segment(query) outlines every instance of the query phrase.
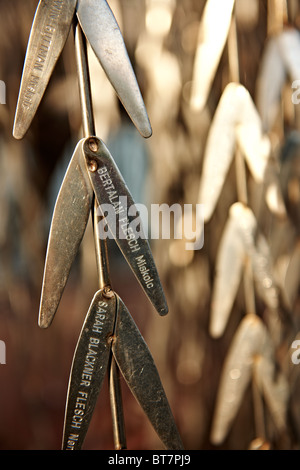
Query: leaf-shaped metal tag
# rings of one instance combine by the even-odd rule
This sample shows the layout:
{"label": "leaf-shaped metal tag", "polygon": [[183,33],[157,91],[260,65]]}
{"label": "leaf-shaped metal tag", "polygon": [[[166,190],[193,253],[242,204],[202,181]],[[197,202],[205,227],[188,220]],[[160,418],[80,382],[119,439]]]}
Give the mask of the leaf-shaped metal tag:
{"label": "leaf-shaped metal tag", "polygon": [[254,371],[257,384],[264,398],[274,422],[275,425],[279,432],[283,432],[286,431],[287,421],[287,414],[289,395],[289,385],[287,380],[281,371],[275,371],[275,364],[274,360],[270,360],[270,358],[261,356],[256,356],[254,364]]}
{"label": "leaf-shaped metal tag", "polygon": [[262,124],[264,132],[269,132],[272,128],[279,110],[280,105],[281,91],[286,79],[286,70],[282,59],[279,53],[277,41],[277,37],[272,37],[268,39],[265,47],[260,65],[260,69],[258,74],[256,99],[257,107],[262,120]]}
{"label": "leaf-shaped metal tag", "polygon": [[241,102],[242,108],[241,113],[236,122],[236,135],[237,143],[244,156],[251,174],[257,183],[263,183],[267,164],[270,156],[271,148],[271,144],[268,136],[263,133],[262,123],[259,114],[248,90],[240,85],[238,92],[238,98]]}
{"label": "leaf-shaped metal tag", "polygon": [[218,250],[216,264],[216,272],[212,295],[212,299],[210,323],[210,334],[214,337],[220,337],[225,330],[242,277],[244,264],[248,251],[247,249],[255,233],[257,225],[255,218],[251,210],[240,203],[236,203],[230,208],[229,215],[229,219],[225,227]]}
{"label": "leaf-shaped metal tag", "polygon": [[[155,264],[147,238],[147,234],[143,232],[141,217],[136,209],[134,202],[125,182],[108,150],[104,144],[100,139],[93,137],[86,140],[84,144],[84,151],[88,170],[92,186],[97,199],[99,203],[99,208],[107,223],[109,229],[112,235],[128,263],[148,297],[160,315],[164,315],[168,313],[168,308]],[[99,230],[100,236],[107,236],[104,232]]]}
{"label": "leaf-shaped metal tag", "polygon": [[240,406],[245,392],[250,382],[252,376],[254,359],[256,355],[261,354],[268,350],[267,344],[269,340],[266,328],[262,322],[257,316],[250,314],[243,319],[235,335],[231,345],[223,367],[217,398],[211,436],[212,442],[216,445],[221,444],[225,439]]}
{"label": "leaf-shaped metal tag", "polygon": [[152,130],[141,93],[129,58],[123,38],[116,20],[106,0],[78,0],[77,7],[77,13],[80,25],[108,78],[133,122],[143,137],[149,138],[152,134]]}
{"label": "leaf-shaped metal tag", "polygon": [[85,231],[91,209],[93,198],[93,191],[86,170],[85,163],[83,159],[83,151],[82,146],[84,141],[82,139],[78,144],[74,152],[59,192],[55,206],[49,235],[41,297],[39,317],[39,325],[44,328],[48,327],[51,323],[58,307],[60,300],[68,278],[71,267],[77,253]]}
{"label": "leaf-shaped metal tag", "polygon": [[300,283],[300,243],[298,242],[294,248],[291,254],[288,262],[286,271],[284,276],[283,285],[283,289],[284,297],[286,301],[288,306],[292,309],[296,302]]}
{"label": "leaf-shaped metal tag", "polygon": [[165,447],[170,450],[179,450],[184,448],[179,434],[155,364],[151,354],[143,338],[122,300],[118,298],[119,306],[115,334],[115,340],[112,345],[112,350],[116,361],[130,389],[146,414]]}
{"label": "leaf-shaped metal tag", "polygon": [[270,158],[267,164],[265,175],[264,185],[266,189],[265,199],[268,207],[270,211],[278,217],[284,220],[287,216],[287,213],[282,191],[280,180],[280,170],[274,159]]}
{"label": "leaf-shaped metal tag", "polygon": [[292,81],[299,80],[300,72],[300,62],[299,58],[300,50],[300,39],[298,30],[291,28],[287,28],[270,38],[267,43],[263,55],[258,78],[257,97],[257,103],[258,109],[262,118],[263,126],[265,132],[271,131],[281,105],[281,94],[284,84],[288,77]]}
{"label": "leaf-shaped metal tag", "polygon": [[260,118],[249,93],[241,84],[230,83],[224,91],[217,108],[209,133],[205,151],[202,173],[198,198],[198,202],[204,205],[205,214],[204,218],[206,222],[211,218],[223,187],[227,174],[235,154],[236,145],[238,145],[244,157],[255,180],[259,183],[263,181],[268,160],[270,153],[270,142],[267,136],[263,136],[261,122]]}
{"label": "leaf-shaped metal tag", "polygon": [[208,0],[206,3],[199,29],[198,38],[199,43],[197,47],[193,74],[191,98],[191,105],[193,109],[200,111],[204,108],[222,54],[229,32],[234,4],[236,0],[224,0],[221,2],[217,0]]}
{"label": "leaf-shaped metal tag", "polygon": [[35,16],[31,31],[25,59],[14,125],[13,134],[15,138],[20,139],[25,135],[32,121],[43,96],[55,66],[65,44],[67,39],[74,15],[77,0],[40,0]]}
{"label": "leaf-shaped metal tag", "polygon": [[76,349],[73,360],[69,383],[65,417],[63,443],[63,450],[79,450],[83,444],[97,400],[108,366],[111,350],[111,346],[109,338],[113,333],[114,329],[116,313],[116,298],[114,294],[109,298],[103,295],[103,291],[98,291],[94,297],[86,317]]}
{"label": "leaf-shaped metal tag", "polygon": [[277,38],[278,47],[282,60],[285,65],[287,73],[291,81],[299,80],[300,72],[300,61],[299,57],[300,51],[300,42],[299,31],[294,28],[288,28],[281,32],[281,33]]}
{"label": "leaf-shaped metal tag", "polygon": [[255,282],[257,292],[269,308],[274,309],[279,308],[279,294],[273,273],[273,269],[270,249],[268,245],[267,241],[263,235],[259,233],[255,246],[249,253],[251,259],[253,270],[253,275]]}

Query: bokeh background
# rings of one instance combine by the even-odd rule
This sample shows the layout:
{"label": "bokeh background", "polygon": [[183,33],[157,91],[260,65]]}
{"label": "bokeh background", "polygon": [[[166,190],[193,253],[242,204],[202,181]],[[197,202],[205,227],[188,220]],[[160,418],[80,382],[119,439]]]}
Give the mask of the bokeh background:
{"label": "bokeh background", "polygon": [[[40,330],[37,323],[40,293],[48,233],[54,202],[68,162],[81,135],[81,117],[72,33],[67,43],[30,130],[22,141],[16,141],[11,135],[25,53],[31,25],[37,4],[37,0],[0,0],[0,79],[6,83],[6,104],[0,105],[0,338],[6,345],[6,364],[0,365],[0,449],[60,449],[65,403],[71,361],[83,320],[97,287],[97,275],[92,231],[89,225],[53,324],[48,330]],[[187,252],[182,244],[173,240],[156,240],[151,243],[169,306],[169,315],[163,319],[157,316],[113,243],[109,243],[110,269],[113,286],[127,306],[149,346],[157,366],[186,449],[190,450],[267,448],[268,449],[298,449],[300,435],[299,366],[292,364],[290,348],[299,330],[299,209],[300,147],[298,107],[292,104],[291,78],[287,72],[285,85],[279,98],[281,112],[273,126],[265,131],[270,137],[286,211],[280,218],[264,204],[259,205],[259,227],[267,239],[277,271],[279,302],[272,310],[260,296],[255,297],[256,314],[266,327],[274,349],[274,366],[283,376],[287,385],[282,394],[271,393],[271,409],[255,383],[246,387],[242,401],[221,443],[217,444],[210,439],[224,361],[246,312],[245,293],[241,282],[225,332],[220,338],[213,338],[208,330],[217,254],[230,206],[238,200],[235,165],[231,167],[213,217],[205,227],[205,246],[199,251]],[[147,204],[196,204],[207,138],[218,103],[227,84],[232,81],[232,51],[226,42],[204,107],[200,112],[192,108],[190,100],[201,21],[206,0],[110,0],[109,4],[117,17],[145,102],[153,130],[152,138],[144,140],[130,122],[95,57],[90,52],[90,66],[97,135],[105,142],[113,155],[136,201]],[[255,104],[262,60],[268,39],[290,27],[298,30],[300,14],[299,2],[295,0],[236,0],[233,15],[236,27],[236,57],[240,82],[249,92]],[[160,442],[126,385],[122,381],[124,410],[128,449],[161,449]],[[114,449],[107,380],[101,391],[84,449]],[[257,187],[247,171],[249,203],[253,211],[257,210]],[[278,270],[282,266],[293,266],[289,272],[289,302],[284,301],[283,285],[287,270]],[[216,8],[216,23],[222,20]]]}

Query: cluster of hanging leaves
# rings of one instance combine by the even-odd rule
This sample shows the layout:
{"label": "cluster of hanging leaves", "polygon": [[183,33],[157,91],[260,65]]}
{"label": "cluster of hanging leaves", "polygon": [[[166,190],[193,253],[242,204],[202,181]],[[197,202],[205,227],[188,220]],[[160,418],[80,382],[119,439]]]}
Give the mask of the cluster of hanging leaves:
{"label": "cluster of hanging leaves", "polygon": [[[300,13],[297,0],[110,0],[110,4],[120,24],[143,93],[154,134],[146,143],[141,141],[123,118],[110,85],[91,55],[90,62],[97,134],[106,142],[137,202],[203,205],[204,245],[201,250],[186,250],[186,240],[159,240],[152,244],[169,305],[169,315],[162,319],[150,314],[145,322],[145,335],[159,370],[186,449],[226,448],[231,449],[291,449],[299,447],[300,432],[298,360],[299,312],[300,142],[298,94],[300,75]],[[69,315],[61,315],[47,346],[55,342],[55,350],[47,356],[34,356],[27,339],[29,334],[36,351],[46,350],[46,342],[35,329],[38,307],[28,294],[33,285],[38,298],[44,259],[44,251],[53,201],[67,162],[80,133],[80,111],[77,98],[69,90],[77,90],[72,47],[68,45],[54,75],[40,112],[25,142],[16,144],[11,136],[14,112],[29,31],[37,2],[17,0],[7,2],[1,0],[0,78],[7,83],[7,107],[0,106],[1,142],[0,228],[1,284],[1,304],[14,314],[8,321],[0,317],[10,333],[6,343],[23,358],[13,373],[20,374],[21,406],[25,401],[35,434],[31,436],[21,424],[17,436],[28,434],[31,446],[56,446],[55,436],[61,429],[50,426],[51,420],[63,418],[65,391],[62,384],[69,374],[69,362],[60,360],[63,356],[71,359],[78,331],[73,336]],[[92,292],[97,283],[89,232],[81,260],[82,284]],[[114,287],[124,298],[129,285],[132,305],[142,310],[146,301],[123,278]],[[106,446],[99,439],[99,421],[92,431],[91,446]],[[2,411],[3,434],[10,418]],[[79,314],[71,321],[80,328],[83,316]],[[110,419],[102,410],[102,426],[108,426]],[[152,434],[147,441],[148,446],[159,445]],[[43,410],[48,406],[49,414],[37,413],[37,402]],[[44,374],[49,385],[41,399],[40,390],[45,388]],[[138,435],[134,445],[145,447]],[[79,313],[85,295],[80,291]],[[57,355],[56,367],[53,371],[53,354]],[[129,421],[129,432],[138,428]],[[2,447],[11,445],[2,437]],[[17,281],[25,278],[25,288]],[[16,414],[14,423],[21,422]]]}
{"label": "cluster of hanging leaves", "polygon": [[[147,81],[147,103],[154,130],[152,149],[154,179],[161,191],[153,194],[159,203],[203,204],[204,248],[197,252],[185,251],[185,240],[162,241],[156,246],[160,268],[170,304],[170,319],[163,330],[156,321],[148,335],[163,370],[162,374],[171,389],[175,390],[174,405],[182,432],[188,446],[203,448],[257,449],[297,448],[299,444],[299,422],[296,402],[298,380],[296,346],[298,330],[299,276],[299,131],[297,91],[299,86],[300,35],[298,29],[299,14],[297,2],[273,1],[208,0],[201,2],[184,1],[147,2],[146,31],[139,39],[136,52],[138,63],[145,70]],[[161,30],[149,21],[159,8],[170,15],[169,29]]]}

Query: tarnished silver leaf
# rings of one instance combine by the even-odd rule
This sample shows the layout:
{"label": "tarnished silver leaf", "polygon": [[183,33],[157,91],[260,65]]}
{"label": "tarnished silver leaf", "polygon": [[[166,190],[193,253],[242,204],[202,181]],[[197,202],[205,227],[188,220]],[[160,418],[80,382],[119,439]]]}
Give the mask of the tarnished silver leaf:
{"label": "tarnished silver leaf", "polygon": [[240,203],[236,203],[230,208],[228,220],[224,230],[218,250],[216,264],[216,272],[213,289],[212,298],[210,324],[210,334],[214,337],[220,337],[223,333],[226,327],[228,320],[243,274],[243,268],[249,247],[251,245],[257,226],[255,218],[251,210]]}
{"label": "tarnished silver leaf", "polygon": [[116,20],[106,0],[78,0],[77,7],[77,13],[80,24],[95,54],[128,114],[143,137],[151,137],[152,131],[148,116],[140,90],[126,48],[122,35]]}
{"label": "tarnished silver leaf", "polygon": [[207,0],[200,25],[198,36],[198,44],[196,52],[193,75],[190,104],[194,110],[201,111],[205,106],[218,65],[227,39],[231,22],[232,13],[235,1],[233,0]]}
{"label": "tarnished silver leaf", "polygon": [[253,275],[255,282],[257,292],[269,308],[276,309],[279,305],[279,293],[273,273],[272,259],[270,249],[266,239],[262,234],[259,234],[256,241],[255,247],[249,252],[253,269]]}
{"label": "tarnished silver leaf", "polygon": [[238,328],[232,342],[223,366],[217,398],[211,433],[211,440],[213,444],[220,445],[226,437],[230,429],[243,400],[244,394],[252,379],[253,367],[255,356],[260,354],[271,355],[271,349],[267,330],[263,322],[256,315],[250,314],[245,316]]}
{"label": "tarnished silver leaf", "polygon": [[272,129],[275,120],[280,108],[280,103],[281,91],[286,79],[286,71],[281,57],[278,50],[277,37],[270,37],[267,42],[260,65],[260,68],[258,76],[256,98],[257,108],[261,117],[263,129],[266,132]]}
{"label": "tarnished silver leaf", "polygon": [[289,385],[287,380],[283,373],[275,370],[275,361],[263,356],[259,356],[255,358],[254,367],[256,382],[266,403],[275,425],[279,432],[283,432],[286,428],[287,413],[289,396]]}
{"label": "tarnished silver leaf", "polygon": [[283,290],[285,298],[287,302],[288,306],[292,307],[296,301],[299,287],[300,283],[300,243],[298,242],[295,247],[291,255],[289,260],[284,278],[283,286]]}
{"label": "tarnished silver leaf", "polygon": [[288,77],[292,81],[299,80],[300,74],[300,38],[299,33],[295,28],[290,28],[284,30],[270,38],[267,43],[264,52],[258,77],[257,100],[257,105],[263,124],[264,131],[267,132],[271,130],[281,106],[281,93],[284,84]]}
{"label": "tarnished silver leaf", "polygon": [[218,200],[235,153],[236,145],[238,145],[243,155],[256,182],[262,183],[270,153],[270,139],[262,133],[261,121],[252,99],[248,91],[240,84],[230,83],[225,89],[221,98],[211,125],[204,156],[202,173],[198,198],[198,202],[204,205],[204,219],[206,223],[211,218]]}

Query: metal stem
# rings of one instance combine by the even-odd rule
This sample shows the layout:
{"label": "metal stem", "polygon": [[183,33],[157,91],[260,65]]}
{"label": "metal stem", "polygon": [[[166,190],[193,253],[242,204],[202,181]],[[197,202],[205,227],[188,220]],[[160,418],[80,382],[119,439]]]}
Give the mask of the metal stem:
{"label": "metal stem", "polygon": [[[90,78],[88,64],[87,47],[85,38],[78,21],[74,26],[76,56],[82,115],[82,121],[84,136],[87,137],[95,136],[95,128],[91,92]],[[111,402],[115,449],[126,449],[126,444],[125,431],[123,413],[122,398],[119,377],[119,371],[112,353],[109,370],[110,404]],[[97,207],[98,202],[95,197],[92,215],[97,265],[98,270],[99,286],[100,290],[111,286],[109,272],[109,265],[106,240],[99,236]]]}

